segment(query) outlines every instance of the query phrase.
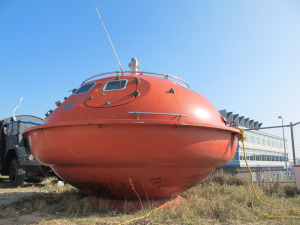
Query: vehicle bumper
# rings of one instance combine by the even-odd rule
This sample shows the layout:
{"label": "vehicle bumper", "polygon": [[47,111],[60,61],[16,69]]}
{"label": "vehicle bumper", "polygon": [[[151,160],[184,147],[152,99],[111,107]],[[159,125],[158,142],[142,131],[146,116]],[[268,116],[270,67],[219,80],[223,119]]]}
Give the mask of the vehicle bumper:
{"label": "vehicle bumper", "polygon": [[39,161],[33,160],[20,160],[19,163],[19,165],[24,166],[41,166],[43,165],[38,162]]}

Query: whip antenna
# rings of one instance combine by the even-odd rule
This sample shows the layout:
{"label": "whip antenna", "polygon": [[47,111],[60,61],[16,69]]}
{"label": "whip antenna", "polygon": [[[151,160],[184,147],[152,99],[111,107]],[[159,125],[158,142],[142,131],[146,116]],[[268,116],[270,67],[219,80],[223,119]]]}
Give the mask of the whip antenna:
{"label": "whip antenna", "polygon": [[18,105],[13,111],[13,115],[12,118],[13,116],[13,121],[16,121],[16,117],[15,116],[16,111],[20,105],[23,99],[23,98],[22,96],[19,100],[19,104]]}
{"label": "whip antenna", "polygon": [[123,69],[120,62],[116,52],[115,50],[112,42],[107,31],[103,21],[97,8],[98,7],[95,7],[99,17],[101,21],[105,31],[109,40],[111,45],[116,57],[122,72],[123,72]]}

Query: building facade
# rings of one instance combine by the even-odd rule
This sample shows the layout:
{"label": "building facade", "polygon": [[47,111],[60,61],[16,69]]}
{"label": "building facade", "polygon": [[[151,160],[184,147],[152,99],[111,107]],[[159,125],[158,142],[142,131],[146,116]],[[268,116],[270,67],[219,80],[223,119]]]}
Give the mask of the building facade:
{"label": "building facade", "polygon": [[[249,165],[253,171],[280,171],[284,169],[287,161],[288,163],[288,152],[285,156],[285,146],[284,141],[282,137],[277,136],[256,130],[254,129],[258,129],[263,125],[260,122],[247,118],[244,116],[239,116],[239,114],[233,114],[233,112],[228,112],[225,110],[219,110],[220,114],[226,119],[228,124],[234,122],[241,128],[245,129],[244,134],[245,132],[246,139],[244,143],[247,161]],[[247,168],[241,142],[240,141],[235,155],[232,161],[222,167],[225,170],[235,173],[242,172],[246,172]]]}

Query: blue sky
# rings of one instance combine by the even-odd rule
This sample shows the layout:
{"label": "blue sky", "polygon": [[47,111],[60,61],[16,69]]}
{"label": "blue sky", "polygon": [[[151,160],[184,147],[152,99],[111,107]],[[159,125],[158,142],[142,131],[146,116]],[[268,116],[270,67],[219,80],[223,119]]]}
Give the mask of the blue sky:
{"label": "blue sky", "polygon": [[260,0],[228,1],[220,0],[208,1],[192,0],[184,1],[156,0],[149,1],[127,0],[88,0],[50,0],[0,0],[0,75],[1,79],[0,98],[0,118],[10,117],[13,110],[18,103],[20,97],[25,97],[16,114],[29,114],[42,117],[50,109],[55,109],[55,102],[71,94],[68,91],[79,86],[83,80],[91,76],[105,72],[116,71],[119,67],[94,7],[97,6],[109,33],[124,69],[128,71],[127,65],[132,57],[138,57],[141,71],[164,73],[177,76],[188,82],[190,86],[211,101],[217,109],[226,109],[262,122],[265,126],[281,124],[278,115],[283,116],[285,123],[300,121],[300,1],[294,0]]}

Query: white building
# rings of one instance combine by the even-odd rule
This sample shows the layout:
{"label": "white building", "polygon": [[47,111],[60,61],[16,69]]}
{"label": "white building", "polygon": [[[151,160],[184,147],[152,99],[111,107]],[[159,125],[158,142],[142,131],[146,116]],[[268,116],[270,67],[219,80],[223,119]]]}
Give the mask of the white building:
{"label": "white building", "polygon": [[[263,125],[257,121],[234,114],[225,110],[219,110],[220,114],[226,119],[228,124],[235,122],[240,128],[247,129],[243,132],[245,132],[246,139],[244,144],[245,148],[247,161],[250,167],[256,171],[268,171],[283,170],[285,167],[285,162],[288,161],[288,154],[284,155],[284,141],[282,137],[277,136],[263,132],[255,130],[247,130],[248,129],[258,129]],[[235,172],[241,172],[247,170],[246,164],[244,159],[244,155],[241,142],[240,141],[235,155],[232,161],[225,165],[223,168],[230,171]]]}

